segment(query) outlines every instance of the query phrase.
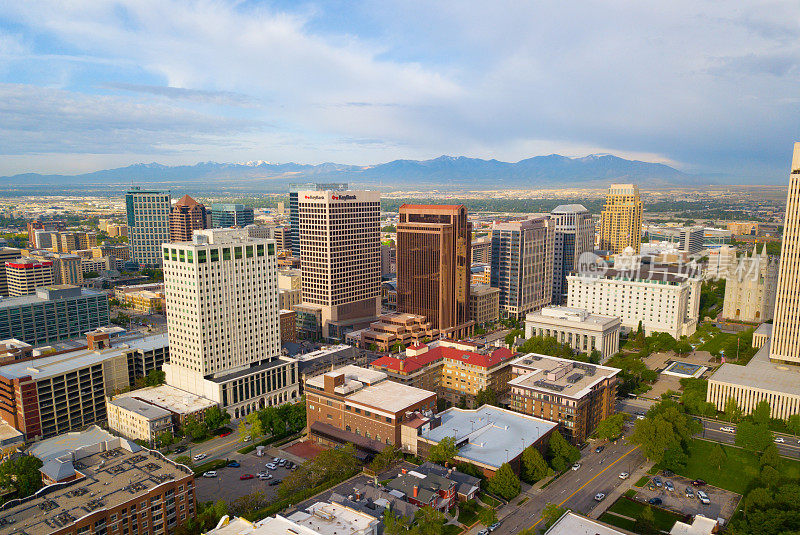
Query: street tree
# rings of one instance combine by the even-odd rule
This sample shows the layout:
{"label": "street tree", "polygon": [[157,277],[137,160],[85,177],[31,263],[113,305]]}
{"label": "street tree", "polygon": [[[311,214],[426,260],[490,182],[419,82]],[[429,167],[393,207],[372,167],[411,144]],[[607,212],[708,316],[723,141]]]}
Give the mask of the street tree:
{"label": "street tree", "polygon": [[429,461],[437,464],[444,464],[452,461],[458,453],[455,443],[455,437],[445,437],[437,444],[433,446],[429,449],[428,458]]}
{"label": "street tree", "polygon": [[493,524],[498,521],[498,517],[496,511],[493,507],[486,507],[479,512],[478,517],[478,521],[485,526],[489,526]]}
{"label": "street tree", "polygon": [[560,507],[553,503],[547,503],[542,512],[541,515],[544,522],[544,527],[545,531],[551,527],[568,509]]}
{"label": "street tree", "polygon": [[734,397],[730,397],[732,398],[728,398],[725,404],[724,414],[726,419],[731,422],[735,423],[739,421],[742,416],[742,412],[737,403]]}
{"label": "street tree", "polygon": [[547,454],[550,465],[556,472],[562,472],[580,458],[580,451],[566,441],[558,430],[551,433]]}
{"label": "street tree", "polygon": [[16,489],[18,498],[24,498],[33,494],[42,487],[42,475],[39,470],[43,464],[41,460],[36,457],[29,455],[22,455],[15,458],[4,461],[0,466],[0,487]]}
{"label": "street tree", "polygon": [[755,424],[761,424],[768,425],[770,421],[771,415],[771,408],[769,403],[767,400],[763,400],[757,403],[751,414],[752,419]]}
{"label": "street tree", "polygon": [[622,435],[624,423],[628,417],[627,413],[619,412],[609,416],[599,422],[596,428],[596,433],[599,438],[609,440],[616,440]]}
{"label": "street tree", "polygon": [[548,475],[549,469],[545,460],[539,451],[533,446],[529,446],[522,452],[522,475],[524,480],[529,483],[534,483],[542,479]]}
{"label": "street tree", "polygon": [[508,463],[504,463],[498,470],[488,481],[487,489],[492,493],[500,496],[507,500],[511,500],[519,494],[521,490],[521,484],[519,479],[513,471]]}

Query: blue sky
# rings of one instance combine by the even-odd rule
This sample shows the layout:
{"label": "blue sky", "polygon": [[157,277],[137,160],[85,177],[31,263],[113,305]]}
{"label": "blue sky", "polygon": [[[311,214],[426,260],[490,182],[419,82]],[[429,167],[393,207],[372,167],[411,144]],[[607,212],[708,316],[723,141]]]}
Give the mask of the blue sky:
{"label": "blue sky", "polygon": [[442,1],[306,1],[40,0],[0,3],[0,175],[28,171],[74,173],[151,161],[173,164],[213,161],[334,162],[371,164],[399,158],[429,158],[447,154],[513,160],[555,152],[573,157],[602,152],[674,165],[683,170],[778,183],[786,182],[792,143],[800,138],[800,8],[799,2],[639,1],[566,2]]}

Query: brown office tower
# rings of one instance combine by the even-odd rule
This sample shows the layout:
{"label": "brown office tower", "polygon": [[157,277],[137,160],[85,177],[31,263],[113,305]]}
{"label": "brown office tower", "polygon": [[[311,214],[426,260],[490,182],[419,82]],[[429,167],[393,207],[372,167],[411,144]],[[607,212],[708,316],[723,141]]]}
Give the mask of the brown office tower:
{"label": "brown office tower", "polygon": [[199,203],[189,196],[185,194],[171,209],[169,222],[170,226],[170,242],[183,242],[192,240],[193,231],[205,229],[207,219],[205,206]]}
{"label": "brown office tower", "polygon": [[400,206],[400,221],[397,228],[397,311],[426,317],[434,329],[438,329],[448,337],[460,339],[471,335],[474,324],[469,317],[470,277],[471,273],[471,241],[472,225],[467,220],[467,211],[463,205],[405,205]]}

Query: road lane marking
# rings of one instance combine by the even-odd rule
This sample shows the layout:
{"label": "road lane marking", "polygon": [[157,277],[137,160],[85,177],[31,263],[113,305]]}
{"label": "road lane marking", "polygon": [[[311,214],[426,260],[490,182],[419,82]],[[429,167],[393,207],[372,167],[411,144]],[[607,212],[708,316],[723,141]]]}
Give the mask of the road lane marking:
{"label": "road lane marking", "polygon": [[[627,452],[611,463],[604,469],[601,471],[575,491],[569,496],[557,505],[557,507],[561,507],[567,501],[568,501],[576,494],[584,488],[598,477],[604,472],[609,469],[615,464],[631,453],[639,448],[638,445]],[[533,524],[530,528],[531,529],[535,528],[543,519],[541,517],[537,522]]]}

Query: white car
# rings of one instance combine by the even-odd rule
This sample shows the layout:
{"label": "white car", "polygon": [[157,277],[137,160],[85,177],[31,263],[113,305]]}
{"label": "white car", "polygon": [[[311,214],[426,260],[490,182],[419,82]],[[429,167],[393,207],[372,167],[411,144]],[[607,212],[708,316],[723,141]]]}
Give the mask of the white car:
{"label": "white car", "polygon": [[272,478],[273,477],[272,474],[268,474],[262,473],[258,475],[258,479],[261,480],[268,480]]}
{"label": "white car", "polygon": [[774,440],[775,443],[779,443],[781,444],[785,443],[785,441],[783,437],[776,437]]}
{"label": "white car", "polygon": [[595,501],[599,502],[601,501],[605,498],[605,494],[603,493],[599,493],[594,496]]}
{"label": "white car", "polygon": [[266,466],[269,470],[276,470],[278,466],[272,463],[267,463]]}
{"label": "white car", "polygon": [[572,470],[575,471],[577,471],[579,468],[580,470],[581,464],[579,463],[574,463],[572,466]]}
{"label": "white car", "polygon": [[705,492],[701,490],[696,490],[696,494],[701,503],[705,504],[709,504],[710,500],[708,496]]}
{"label": "white car", "polygon": [[208,471],[203,473],[203,477],[208,478],[213,478],[217,477],[217,472],[215,471]]}
{"label": "white car", "polygon": [[720,431],[728,433],[735,433],[735,428],[728,426],[724,427],[722,427],[721,426]]}
{"label": "white car", "polygon": [[250,435],[246,435],[243,440],[244,442],[248,442],[252,440],[252,438]]}
{"label": "white car", "polygon": [[619,474],[619,479],[620,479],[624,480],[629,478],[629,473],[627,472],[623,472]]}
{"label": "white car", "polygon": [[636,416],[637,420],[644,420],[645,418],[646,417],[642,415],[638,415]]}
{"label": "white car", "polygon": [[204,459],[207,458],[207,454],[202,453],[194,456],[193,459],[195,461],[199,461]]}

